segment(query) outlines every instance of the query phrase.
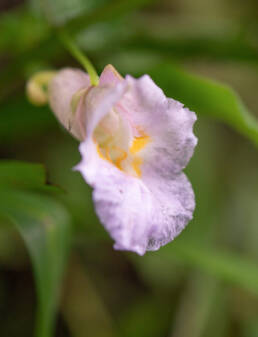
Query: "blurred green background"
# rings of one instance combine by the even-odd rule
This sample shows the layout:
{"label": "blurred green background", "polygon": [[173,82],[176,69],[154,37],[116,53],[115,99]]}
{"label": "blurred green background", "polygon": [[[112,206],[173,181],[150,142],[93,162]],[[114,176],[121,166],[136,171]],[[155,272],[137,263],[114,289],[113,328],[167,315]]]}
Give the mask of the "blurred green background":
{"label": "blurred green background", "polygon": [[[0,300],[0,337],[92,337],[258,337],[258,331],[258,125],[256,117],[258,113],[258,0],[164,0],[160,1],[140,0],[0,0]],[[194,131],[199,141],[195,154],[186,170],[195,191],[197,204],[194,219],[177,239],[160,250],[140,257],[135,254],[113,251],[111,240],[96,217],[91,199],[91,191],[77,171],[73,172],[71,168],[79,162],[78,143],[58,124],[48,107],[38,108],[29,104],[25,94],[25,83],[31,75],[40,70],[57,69],[68,66],[81,67],[59,42],[57,31],[65,28],[81,49],[85,51],[100,72],[106,64],[112,63],[122,75],[129,73],[135,76],[148,72],[168,95],[181,101],[199,115]]]}

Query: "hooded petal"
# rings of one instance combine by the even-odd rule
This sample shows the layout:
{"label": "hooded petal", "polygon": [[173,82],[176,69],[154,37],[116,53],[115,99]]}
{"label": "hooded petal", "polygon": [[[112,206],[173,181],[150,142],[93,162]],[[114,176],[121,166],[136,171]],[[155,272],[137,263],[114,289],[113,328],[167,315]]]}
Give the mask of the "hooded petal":
{"label": "hooded petal", "polygon": [[[60,71],[52,80],[49,85],[49,101],[51,108],[54,112],[56,116],[63,126],[71,132],[75,137],[79,139],[83,139],[81,132],[80,126],[77,120],[79,118],[78,113],[79,109],[72,110],[72,100],[73,96],[81,90],[85,89],[85,91],[90,88],[90,80],[88,74],[80,70],[67,68]],[[80,101],[83,97],[78,96],[78,106],[82,105]]]}

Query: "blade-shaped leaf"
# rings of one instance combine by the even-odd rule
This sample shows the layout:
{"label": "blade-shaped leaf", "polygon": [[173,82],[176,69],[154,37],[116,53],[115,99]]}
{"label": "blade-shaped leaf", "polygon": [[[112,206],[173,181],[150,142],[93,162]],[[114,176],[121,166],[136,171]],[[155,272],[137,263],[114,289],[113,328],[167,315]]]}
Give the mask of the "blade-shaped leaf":
{"label": "blade-shaped leaf", "polygon": [[163,64],[150,71],[150,74],[155,81],[165,92],[169,96],[184,103],[186,106],[200,115],[204,115],[211,116],[226,123],[250,139],[258,147],[258,121],[248,110],[244,105],[240,98],[230,87],[212,80],[186,72],[174,65],[170,64]]}
{"label": "blade-shaped leaf", "polygon": [[[257,65],[258,59],[258,50],[254,44],[242,37],[228,30],[224,30],[223,38],[214,35],[208,31],[206,33],[189,37],[179,33],[169,38],[156,37],[152,32],[155,31],[155,24],[151,33],[148,29],[146,33],[141,32],[147,26],[145,21],[141,24],[145,27],[141,29],[136,25],[131,29],[135,29],[135,33],[131,37],[131,39],[123,41],[123,48],[135,50],[140,50],[153,51],[161,53],[167,57],[173,57],[179,60],[186,59],[203,59],[225,61],[247,62],[253,65]],[[170,32],[175,28],[174,25],[170,27]]]}
{"label": "blade-shaped leaf", "polygon": [[28,250],[31,258],[35,279],[38,298],[38,304],[36,328],[36,337],[50,337],[53,331],[55,314],[56,312],[61,281],[69,249],[70,236],[70,218],[65,208],[51,196],[44,193],[38,194],[36,190],[41,190],[45,182],[45,176],[43,168],[39,165],[5,161],[0,163],[0,215],[10,220],[15,226],[23,239]]}
{"label": "blade-shaped leaf", "polygon": [[52,193],[59,193],[63,190],[53,185],[46,185],[46,176],[45,171],[43,165],[39,164],[33,164],[25,162],[9,160],[0,160],[0,186],[10,186],[15,188],[24,189],[28,189],[36,191],[42,191]]}
{"label": "blade-shaped leaf", "polygon": [[44,167],[39,164],[32,164],[25,162],[16,161],[8,160],[1,160],[0,165],[0,185],[6,185],[20,187],[30,187],[34,188],[45,184],[45,174]]}

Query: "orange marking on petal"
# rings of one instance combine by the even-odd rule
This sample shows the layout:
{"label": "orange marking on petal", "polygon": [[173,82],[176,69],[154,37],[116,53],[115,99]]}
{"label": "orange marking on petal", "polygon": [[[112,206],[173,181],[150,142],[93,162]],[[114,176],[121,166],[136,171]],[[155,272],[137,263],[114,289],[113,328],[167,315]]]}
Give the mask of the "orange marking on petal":
{"label": "orange marking on petal", "polygon": [[140,168],[142,164],[143,161],[142,158],[135,156],[132,163],[132,166],[138,177],[141,177],[141,168]]}
{"label": "orange marking on petal", "polygon": [[123,152],[121,156],[116,159],[116,166],[120,169],[122,170],[122,166],[121,165],[122,161],[126,159],[128,155],[127,156],[127,152],[121,149],[119,149]]}
{"label": "orange marking on petal", "polygon": [[150,137],[146,135],[139,137],[135,137],[132,146],[130,148],[130,152],[133,154],[135,154],[144,148],[150,141]]}
{"label": "orange marking on petal", "polygon": [[105,148],[105,156],[103,153],[100,148],[99,144],[96,143],[96,148],[98,153],[100,157],[101,158],[108,161],[109,162],[113,164],[113,163],[108,152],[107,148]]}

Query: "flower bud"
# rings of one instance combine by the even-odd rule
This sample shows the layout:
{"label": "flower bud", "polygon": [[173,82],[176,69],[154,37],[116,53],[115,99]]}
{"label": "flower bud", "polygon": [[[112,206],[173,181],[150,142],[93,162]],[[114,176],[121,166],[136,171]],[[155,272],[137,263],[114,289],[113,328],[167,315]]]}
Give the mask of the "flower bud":
{"label": "flower bud", "polygon": [[41,71],[43,72],[38,72],[31,77],[27,83],[26,89],[27,95],[28,98],[31,103],[37,106],[42,106],[47,104],[48,102],[48,87],[49,83],[54,76],[56,75],[56,71]]}

